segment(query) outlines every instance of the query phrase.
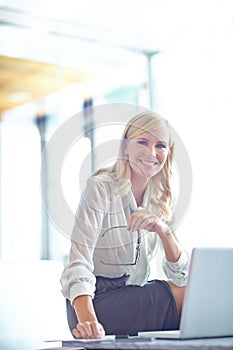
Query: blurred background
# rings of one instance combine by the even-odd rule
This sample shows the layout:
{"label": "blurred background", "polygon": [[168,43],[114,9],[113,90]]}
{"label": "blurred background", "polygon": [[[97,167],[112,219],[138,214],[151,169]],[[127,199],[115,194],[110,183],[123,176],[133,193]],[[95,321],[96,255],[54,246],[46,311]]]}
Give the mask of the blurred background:
{"label": "blurred background", "polygon": [[[16,313],[12,301],[18,293],[23,296],[24,302],[20,303],[26,315],[36,299],[37,321],[41,330],[38,337],[42,339],[68,335],[65,317],[64,302],[60,293],[59,277],[69,252],[69,240],[59,232],[49,220],[42,206],[40,180],[41,153],[54,132],[66,121],[77,114],[77,133],[83,134],[73,149],[72,157],[68,159],[64,167],[63,188],[67,201],[74,211],[78,203],[77,176],[84,157],[91,152],[94,141],[96,145],[106,137],[110,139],[121,133],[120,129],[96,129],[91,135],[86,132],[91,116],[87,112],[79,113],[85,108],[110,103],[122,103],[139,105],[157,110],[168,119],[183,141],[192,163],[193,177],[192,199],[183,221],[178,230],[183,244],[189,248],[196,246],[233,246],[233,231],[231,222],[233,190],[232,183],[233,67],[233,0],[204,0],[200,1],[166,0],[123,1],[91,0],[0,0],[0,209],[0,257],[1,285],[0,306],[6,311],[0,313],[0,332],[5,334],[4,346],[12,348],[12,317],[21,323],[21,329],[13,339],[30,338],[25,330],[30,318],[23,323],[20,311]],[[94,154],[88,166],[87,177],[95,167]],[[45,323],[45,312],[49,307],[53,318]],[[52,192],[53,187],[48,173],[46,186]]]}

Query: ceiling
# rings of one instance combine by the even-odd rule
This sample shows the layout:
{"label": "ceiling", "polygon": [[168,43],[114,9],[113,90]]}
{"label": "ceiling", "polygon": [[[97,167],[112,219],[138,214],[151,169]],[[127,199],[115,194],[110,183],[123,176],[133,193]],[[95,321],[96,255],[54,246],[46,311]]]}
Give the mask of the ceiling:
{"label": "ceiling", "polygon": [[4,56],[0,56],[0,113],[17,106],[32,101],[39,100],[46,95],[60,88],[74,84],[78,82],[85,84],[93,75],[95,73],[84,70],[80,70],[68,67],[62,67],[51,64],[22,59],[13,58]]}
{"label": "ceiling", "polygon": [[102,0],[19,0],[0,0],[0,113],[25,102],[38,99],[59,88],[78,82],[87,82],[95,74],[99,74],[130,65],[143,55],[165,50],[183,35],[196,30],[212,16],[217,17],[221,14],[232,13],[232,1],[204,0],[200,1],[184,0],[120,0],[116,1]]}

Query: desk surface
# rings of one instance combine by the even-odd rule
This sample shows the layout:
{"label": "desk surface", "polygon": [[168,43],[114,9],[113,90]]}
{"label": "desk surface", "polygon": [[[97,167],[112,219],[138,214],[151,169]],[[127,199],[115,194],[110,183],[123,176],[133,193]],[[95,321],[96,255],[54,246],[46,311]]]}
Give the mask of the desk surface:
{"label": "desk surface", "polygon": [[135,349],[148,350],[152,349],[159,350],[192,350],[196,349],[203,350],[216,350],[233,349],[233,337],[227,337],[225,338],[196,339],[188,340],[167,340],[155,339],[151,341],[146,341],[142,340],[138,341],[119,340],[115,341],[107,341],[103,342],[99,341],[95,342],[82,342],[76,341],[72,343],[70,347],[61,347],[51,348],[48,350],[66,350],[87,349],[85,350],[94,349],[103,349],[107,350],[118,349],[124,350],[129,349]]}

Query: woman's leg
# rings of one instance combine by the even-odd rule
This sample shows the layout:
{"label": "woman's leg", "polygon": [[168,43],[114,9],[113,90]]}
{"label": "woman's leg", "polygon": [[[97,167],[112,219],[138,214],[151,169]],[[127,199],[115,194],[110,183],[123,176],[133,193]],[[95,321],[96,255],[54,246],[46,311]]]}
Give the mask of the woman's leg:
{"label": "woman's leg", "polygon": [[152,281],[141,287],[133,285],[125,286],[114,288],[114,285],[108,288],[109,279],[106,279],[105,287],[103,292],[99,291],[94,300],[94,305],[97,317],[99,321],[103,326],[107,334],[126,335],[126,334],[135,335],[140,331],[175,329],[179,329],[179,314],[175,299],[171,288],[167,282],[158,280]]}
{"label": "woman's leg", "polygon": [[[118,280],[101,278],[101,281],[97,281],[97,292],[94,301],[94,306],[99,322],[103,324],[106,334],[125,334],[136,335],[138,331],[162,330],[169,329],[179,329],[179,313],[181,310],[183,298],[184,288],[180,288],[169,282],[161,281],[154,281],[147,283],[144,287],[136,286],[125,286],[125,280],[119,279]],[[76,326],[78,321],[74,309],[68,300],[66,300],[67,312],[67,319],[71,333]]]}
{"label": "woman's leg", "polygon": [[185,287],[179,287],[172,283],[173,282],[168,282],[172,290],[174,297],[176,301],[177,306],[179,313],[180,316],[181,314],[183,303],[184,295],[185,291]]}

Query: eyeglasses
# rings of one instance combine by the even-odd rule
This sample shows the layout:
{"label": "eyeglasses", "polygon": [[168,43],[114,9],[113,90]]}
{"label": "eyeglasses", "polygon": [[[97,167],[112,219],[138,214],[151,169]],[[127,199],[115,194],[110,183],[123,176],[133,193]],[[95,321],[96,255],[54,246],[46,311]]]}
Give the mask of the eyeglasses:
{"label": "eyeglasses", "polygon": [[[105,265],[116,266],[132,266],[137,264],[139,260],[140,256],[141,239],[141,235],[140,230],[137,230],[137,236],[136,253],[135,259],[133,262],[125,263],[115,263],[105,262],[102,260],[100,260],[101,263]],[[104,232],[103,231],[102,237],[103,237],[110,231],[119,228],[125,228],[128,226],[124,225],[120,225],[122,226],[116,226],[109,228]]]}

